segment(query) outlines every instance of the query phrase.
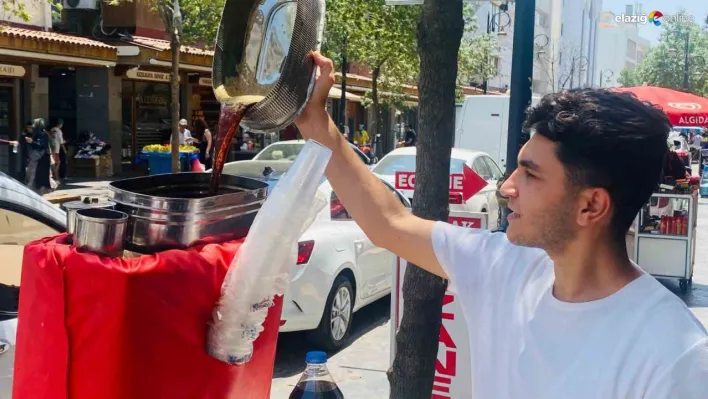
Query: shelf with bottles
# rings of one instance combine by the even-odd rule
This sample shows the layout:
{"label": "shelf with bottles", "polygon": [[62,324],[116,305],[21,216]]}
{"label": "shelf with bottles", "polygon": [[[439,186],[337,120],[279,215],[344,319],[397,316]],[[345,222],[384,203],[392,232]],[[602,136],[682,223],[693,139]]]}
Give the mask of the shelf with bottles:
{"label": "shelf with bottles", "polygon": [[689,220],[690,215],[689,211],[692,198],[689,196],[655,196],[641,209],[638,235],[646,235],[682,238],[688,238],[692,225]]}

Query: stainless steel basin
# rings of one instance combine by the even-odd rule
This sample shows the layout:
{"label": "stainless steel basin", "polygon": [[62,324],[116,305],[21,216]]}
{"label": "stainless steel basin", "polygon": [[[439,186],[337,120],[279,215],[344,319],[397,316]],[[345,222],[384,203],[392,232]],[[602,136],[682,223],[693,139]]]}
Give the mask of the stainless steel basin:
{"label": "stainless steel basin", "polygon": [[208,196],[211,173],[181,173],[142,177],[117,181],[110,184],[110,196],[116,204],[115,209],[129,215],[125,249],[133,252],[146,254],[171,249],[182,249],[205,242],[221,242],[245,237],[258,211],[266,198],[268,186],[265,182],[245,177],[222,175],[219,190],[216,196]]}

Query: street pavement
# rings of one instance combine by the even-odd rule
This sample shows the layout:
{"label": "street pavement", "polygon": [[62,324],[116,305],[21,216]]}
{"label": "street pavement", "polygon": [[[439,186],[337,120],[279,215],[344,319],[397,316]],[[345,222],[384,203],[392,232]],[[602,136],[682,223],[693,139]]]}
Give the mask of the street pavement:
{"label": "street pavement", "polygon": [[[353,329],[348,346],[335,353],[329,353],[329,370],[347,399],[370,399],[387,398],[389,389],[386,374],[390,364],[389,338],[390,328],[390,298],[385,298],[355,313],[353,320]],[[686,295],[680,293],[677,280],[660,280],[663,284],[683,300],[702,323],[708,327],[708,200],[700,199],[698,206],[698,220],[693,284]],[[285,333],[280,335],[272,385],[271,399],[284,399],[288,397],[304,369],[305,353],[312,348],[308,343],[306,333]],[[83,196],[106,196],[109,181],[74,181],[53,194],[65,194]]]}

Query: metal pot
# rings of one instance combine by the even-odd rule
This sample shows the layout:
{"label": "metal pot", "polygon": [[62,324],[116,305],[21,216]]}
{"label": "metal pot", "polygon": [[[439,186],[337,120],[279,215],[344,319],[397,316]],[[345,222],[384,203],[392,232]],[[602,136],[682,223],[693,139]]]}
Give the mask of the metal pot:
{"label": "metal pot", "polygon": [[245,237],[259,209],[266,199],[268,186],[266,182],[238,176],[222,175],[219,188],[219,193],[215,196],[208,196],[211,177],[211,173],[181,173],[175,174],[150,176],[111,182],[109,188],[112,199],[116,204],[116,209],[129,215],[126,239],[126,250],[138,253],[153,253],[170,249],[182,249],[204,242],[222,242]]}
{"label": "metal pot", "polygon": [[218,32],[212,73],[214,91],[217,99],[225,106],[237,108],[241,105],[252,104],[240,124],[249,131],[263,133],[281,130],[293,122],[306,104],[312,91],[316,69],[310,53],[319,50],[321,45],[325,18],[325,0],[226,0]]}
{"label": "metal pot", "polygon": [[66,210],[67,222],[67,233],[74,235],[76,223],[76,212],[81,209],[90,209],[94,208],[107,209],[114,209],[115,203],[111,201],[103,200],[96,198],[85,197],[84,200],[67,202],[62,204],[62,207]]}

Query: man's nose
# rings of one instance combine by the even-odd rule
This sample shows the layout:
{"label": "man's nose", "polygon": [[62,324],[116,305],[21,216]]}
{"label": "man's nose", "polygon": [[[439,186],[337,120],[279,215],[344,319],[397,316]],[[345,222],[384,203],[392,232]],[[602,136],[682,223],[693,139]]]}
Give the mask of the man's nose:
{"label": "man's nose", "polygon": [[498,190],[500,195],[507,198],[514,198],[518,196],[518,191],[515,184],[515,180],[518,170],[517,168],[510,176],[506,177]]}

